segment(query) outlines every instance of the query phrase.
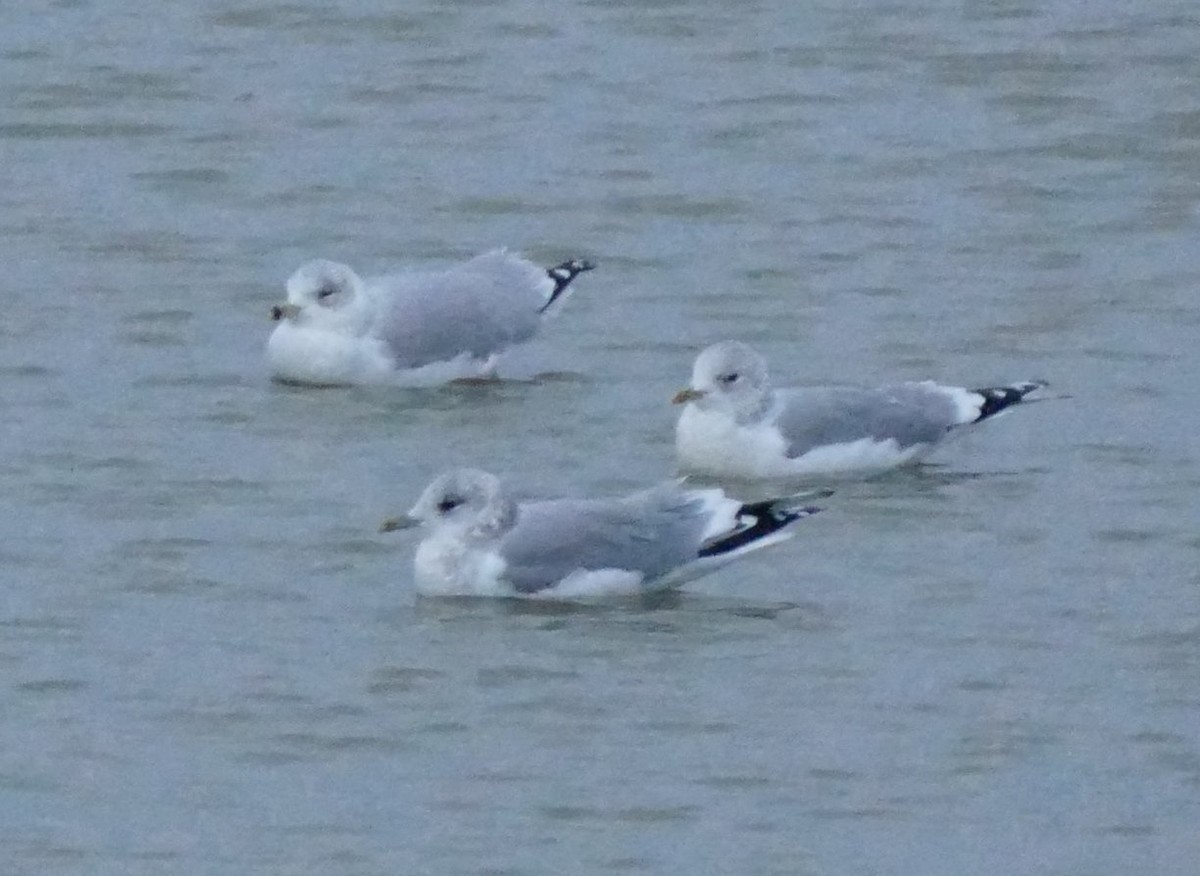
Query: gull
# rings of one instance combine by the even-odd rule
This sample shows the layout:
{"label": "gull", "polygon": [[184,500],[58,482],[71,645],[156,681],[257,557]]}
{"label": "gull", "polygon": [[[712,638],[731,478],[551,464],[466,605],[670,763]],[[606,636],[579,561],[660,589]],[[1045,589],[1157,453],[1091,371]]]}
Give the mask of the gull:
{"label": "gull", "polygon": [[685,405],[676,426],[676,450],[681,469],[691,473],[749,479],[847,477],[867,476],[919,460],[949,435],[1006,411],[1046,384],[1039,380],[975,389],[942,385],[931,381],[902,383],[874,388],[844,387],[772,389],[765,359],[749,345],[735,341],[722,341],[703,350],[695,360],[690,385],[676,394],[673,403]]}
{"label": "gull", "polygon": [[360,278],[348,265],[326,260],[311,261],[299,267],[287,282],[287,302],[272,308],[272,318],[279,323],[268,340],[266,355],[271,374],[280,381],[314,385],[337,385],[390,382],[406,385],[431,385],[455,379],[494,376],[499,354],[534,337],[541,323],[566,297],[574,277],[595,267],[590,261],[571,259],[548,269],[499,248],[442,271],[411,271],[374,278]]}
{"label": "gull", "polygon": [[565,499],[517,503],[494,474],[472,469],[458,469],[440,475],[427,487],[407,515],[383,521],[381,532],[425,524],[430,530],[417,549],[414,562],[416,590],[423,595],[524,597],[550,599],[582,599],[671,589],[710,572],[749,552],[789,538],[785,526],[820,510],[800,503],[801,498],[830,495],[830,491],[745,504],[714,488],[686,489],[674,481],[619,498]]}

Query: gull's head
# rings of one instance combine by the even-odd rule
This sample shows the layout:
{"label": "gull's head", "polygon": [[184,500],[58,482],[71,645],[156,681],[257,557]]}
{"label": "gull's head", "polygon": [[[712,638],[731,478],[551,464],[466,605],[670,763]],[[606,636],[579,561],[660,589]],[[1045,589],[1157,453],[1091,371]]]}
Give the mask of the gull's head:
{"label": "gull's head", "polygon": [[517,511],[515,503],[508,497],[500,480],[492,474],[474,469],[458,469],[441,474],[426,487],[411,510],[404,517],[385,520],[381,527],[382,532],[418,525],[429,525],[480,538],[493,537],[507,530],[515,523]]}
{"label": "gull's head", "polygon": [[692,403],[702,410],[724,411],[740,421],[752,419],[762,411],[768,401],[770,386],[766,361],[751,346],[735,341],[722,341],[703,350],[695,360],[690,385],[675,395],[673,402],[677,404]]}
{"label": "gull's head", "polygon": [[365,329],[366,297],[361,279],[349,266],[328,260],[314,260],[303,265],[287,280],[287,302],[271,309],[272,318],[277,321],[287,319],[299,325],[330,330],[360,333]]}

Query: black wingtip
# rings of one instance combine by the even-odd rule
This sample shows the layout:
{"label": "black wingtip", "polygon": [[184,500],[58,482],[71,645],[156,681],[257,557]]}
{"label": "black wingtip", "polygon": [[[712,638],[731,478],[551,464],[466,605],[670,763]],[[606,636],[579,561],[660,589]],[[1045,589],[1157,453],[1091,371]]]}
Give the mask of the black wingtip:
{"label": "black wingtip", "polygon": [[1047,387],[1048,383],[1044,381],[1026,381],[1004,386],[979,388],[971,390],[983,398],[979,413],[973,422],[979,422],[995,415],[1021,402],[1026,396],[1035,391]]}
{"label": "black wingtip", "polygon": [[571,259],[547,269],[547,274],[554,283],[554,288],[545,304],[539,309],[539,313],[545,313],[563,293],[578,274],[595,269],[595,263],[585,259]]}
{"label": "black wingtip", "polygon": [[729,553],[768,536],[798,520],[820,512],[821,508],[813,506],[802,506],[789,504],[789,500],[777,499],[743,505],[738,512],[738,519],[744,524],[730,534],[706,543],[699,552],[699,557],[711,557]]}

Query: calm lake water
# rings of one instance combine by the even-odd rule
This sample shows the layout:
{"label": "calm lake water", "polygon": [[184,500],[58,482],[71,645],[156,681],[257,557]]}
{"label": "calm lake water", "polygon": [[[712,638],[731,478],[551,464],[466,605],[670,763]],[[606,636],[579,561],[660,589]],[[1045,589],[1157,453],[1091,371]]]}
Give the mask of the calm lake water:
{"label": "calm lake water", "polygon": [[[10,874],[1191,874],[1200,860],[1200,20],[1194,2],[654,0],[204,3],[65,2],[0,5],[0,704],[0,853]],[[672,475],[673,395],[701,346],[732,335],[761,347],[781,380],[862,382],[928,377],[971,384],[1043,377],[1072,399],[1033,405],[941,450],[923,469],[844,488],[789,541],[655,604],[579,609],[418,601],[410,590],[414,535],[376,535],[441,468],[467,463],[498,471],[536,495],[613,493]],[[300,261],[324,255],[372,273],[404,265],[437,266],[501,244],[548,263],[577,255],[600,263],[520,365],[543,379],[431,391],[289,389],[265,379],[267,311]]]}

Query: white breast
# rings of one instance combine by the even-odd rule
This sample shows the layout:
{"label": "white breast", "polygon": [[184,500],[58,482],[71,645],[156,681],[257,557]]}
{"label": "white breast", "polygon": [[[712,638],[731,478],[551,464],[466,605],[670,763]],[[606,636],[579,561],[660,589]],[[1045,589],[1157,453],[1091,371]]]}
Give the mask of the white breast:
{"label": "white breast", "polygon": [[333,385],[377,381],[385,378],[391,371],[391,362],[378,341],[354,337],[321,329],[298,327],[289,321],[284,321],[274,329],[267,343],[267,361],[273,375],[280,379],[316,385]]}
{"label": "white breast", "polygon": [[741,427],[731,417],[719,412],[703,411],[690,403],[684,409],[677,424],[676,435],[676,448],[681,468],[691,472],[747,478],[762,478],[789,474],[789,461],[785,455],[786,445],[776,429],[765,425]]}
{"label": "white breast", "polygon": [[433,596],[513,596],[513,589],[499,579],[506,565],[503,560],[491,550],[476,548],[467,545],[459,539],[434,535],[420,543],[414,559],[415,586],[418,593]]}

